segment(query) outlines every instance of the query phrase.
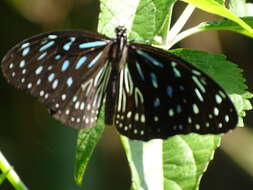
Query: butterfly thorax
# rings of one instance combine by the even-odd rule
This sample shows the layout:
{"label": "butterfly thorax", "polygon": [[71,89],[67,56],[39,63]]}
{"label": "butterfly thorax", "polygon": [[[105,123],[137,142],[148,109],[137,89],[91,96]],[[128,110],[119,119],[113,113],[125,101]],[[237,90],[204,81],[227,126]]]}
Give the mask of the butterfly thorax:
{"label": "butterfly thorax", "polygon": [[112,83],[116,82],[119,78],[120,71],[123,69],[125,64],[126,64],[127,46],[127,37],[126,28],[122,26],[118,26],[115,30],[116,38],[111,49],[111,56],[110,60],[112,63],[111,81]]}
{"label": "butterfly thorax", "polygon": [[127,33],[126,28],[122,26],[118,26],[115,30],[116,37],[112,50],[112,56],[111,60],[114,62],[114,66],[112,67],[116,67],[117,72],[123,68],[126,57],[125,55],[127,55]]}

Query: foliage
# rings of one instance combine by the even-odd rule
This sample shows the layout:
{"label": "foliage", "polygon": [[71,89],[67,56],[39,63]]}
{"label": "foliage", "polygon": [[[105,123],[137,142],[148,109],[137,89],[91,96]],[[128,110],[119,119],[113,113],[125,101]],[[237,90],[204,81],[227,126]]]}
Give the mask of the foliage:
{"label": "foliage", "polygon": [[[223,18],[212,21],[200,23],[201,24],[181,32],[182,25],[177,23],[171,27],[172,10],[177,0],[141,0],[137,1],[121,0],[101,0],[101,11],[99,17],[98,31],[112,37],[115,35],[112,29],[119,25],[124,25],[128,30],[130,40],[152,42],[162,48],[169,49],[182,40],[194,34],[211,30],[226,30],[238,33],[253,38],[253,16],[253,11],[251,11],[252,5],[244,0],[230,0],[227,8],[225,6],[225,0],[181,0],[205,11],[223,17]],[[128,160],[132,175],[132,185],[131,190],[138,190],[142,189],[149,190],[193,190],[198,189],[201,177],[206,170],[209,163],[212,159],[215,151],[220,144],[221,139],[221,135],[203,135],[192,134],[188,135],[178,135],[163,141],[161,140],[153,140],[149,142],[130,141],[125,137],[121,137],[122,143]],[[248,91],[241,70],[233,63],[227,60],[224,55],[210,53],[186,49],[175,49],[169,51],[191,63],[208,74],[222,86],[230,96],[238,111],[240,118],[239,126],[243,126],[243,118],[245,115],[245,111],[252,109],[249,99],[252,98],[252,94]],[[76,183],[80,185],[82,181],[85,170],[95,148],[104,130],[102,113],[97,126],[90,130],[80,130],[77,141],[75,176]],[[11,182],[16,189],[27,189],[17,176],[15,172],[1,154],[0,164],[0,168],[3,172],[0,177],[0,184],[6,178]],[[184,16],[177,22],[187,21],[192,12],[185,12]],[[16,5],[13,7],[22,7],[17,5],[22,1],[13,0],[8,2]],[[172,34],[172,27],[180,27],[173,31],[179,31]],[[156,39],[163,39],[158,42]]]}
{"label": "foliage", "polygon": [[[198,189],[201,177],[206,170],[208,164],[213,157],[215,149],[220,145],[221,135],[203,135],[191,134],[189,135],[179,135],[168,139],[164,141],[158,140],[153,140],[146,143],[135,141],[130,141],[125,137],[121,137],[123,145],[125,149],[132,175],[132,190],[144,189],[169,190],[193,190]],[[176,1],[174,0],[145,0],[130,2],[126,0],[119,1],[115,0],[101,0],[101,11],[99,17],[98,31],[112,37],[114,34],[113,28],[120,24],[126,26],[129,32],[129,39],[133,40],[141,41],[145,40],[152,41],[158,36],[166,39],[170,33],[170,26],[173,7]],[[237,109],[240,116],[240,121],[239,126],[243,125],[242,117],[246,116],[244,111],[252,108],[248,99],[252,97],[251,93],[247,91],[245,80],[242,75],[242,70],[237,67],[234,63],[227,61],[225,55],[214,54],[198,51],[183,49],[176,49],[171,52],[191,63],[208,74],[222,86],[231,97]],[[225,7],[223,0],[184,0],[185,2],[190,3],[205,11],[225,17],[225,19],[202,23],[197,26],[184,31],[178,34],[166,44],[160,44],[164,48],[169,48],[178,42],[187,37],[196,33],[211,30],[228,30],[242,34],[253,38],[252,21],[252,17],[241,18]]]}

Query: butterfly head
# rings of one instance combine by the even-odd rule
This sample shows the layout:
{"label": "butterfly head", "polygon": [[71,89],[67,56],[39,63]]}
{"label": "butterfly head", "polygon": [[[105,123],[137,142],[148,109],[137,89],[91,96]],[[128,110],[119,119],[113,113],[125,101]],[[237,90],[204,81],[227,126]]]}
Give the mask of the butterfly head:
{"label": "butterfly head", "polygon": [[123,26],[119,26],[115,28],[115,32],[118,40],[119,39],[121,38],[126,39],[127,37],[127,29]]}
{"label": "butterfly head", "polygon": [[126,54],[122,53],[125,52],[126,48],[127,40],[127,29],[123,26],[119,26],[115,28],[116,39],[115,42],[115,48],[113,48],[112,55],[113,59],[117,62],[122,62],[120,61],[122,58],[125,59],[121,56]]}

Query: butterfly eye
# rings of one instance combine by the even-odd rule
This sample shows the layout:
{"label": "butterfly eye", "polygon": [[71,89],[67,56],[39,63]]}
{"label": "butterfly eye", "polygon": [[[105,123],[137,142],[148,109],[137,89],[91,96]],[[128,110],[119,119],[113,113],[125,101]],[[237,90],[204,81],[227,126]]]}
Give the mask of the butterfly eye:
{"label": "butterfly eye", "polygon": [[[8,82],[20,89],[26,90],[43,102],[51,112],[52,116],[67,125],[76,128],[89,128],[94,126],[98,118],[102,103],[106,102],[105,123],[116,126],[120,133],[132,139],[147,140],[158,138],[166,139],[170,136],[195,132],[201,134],[216,134],[225,132],[235,127],[237,122],[237,116],[236,111],[228,96],[220,86],[204,73],[185,61],[165,51],[150,46],[132,43],[125,43],[126,35],[126,27],[120,26],[115,29],[117,39],[113,40],[100,34],[83,31],[72,31],[45,33],[33,37],[18,44],[9,51],[2,61],[2,70]],[[127,48],[127,52],[122,50]]]}

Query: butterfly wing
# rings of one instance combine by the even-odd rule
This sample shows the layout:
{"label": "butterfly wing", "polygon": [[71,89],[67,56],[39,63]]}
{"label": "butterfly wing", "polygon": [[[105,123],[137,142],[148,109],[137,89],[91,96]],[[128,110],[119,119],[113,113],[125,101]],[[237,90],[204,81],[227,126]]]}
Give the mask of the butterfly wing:
{"label": "butterfly wing", "polygon": [[97,34],[91,33],[84,31],[67,31],[65,32],[56,32],[40,34],[24,41],[18,44],[7,53],[2,62],[2,70],[5,77],[15,87],[29,91],[32,95],[36,97],[50,109],[53,116],[63,122],[64,124],[79,128],[82,127],[90,127],[94,125],[96,121],[102,99],[108,82],[106,79],[110,73],[110,64],[106,62],[112,42],[107,37]]}
{"label": "butterfly wing", "polygon": [[132,139],[149,140],[155,138],[160,138],[164,139],[177,134],[185,134],[193,132],[201,134],[214,134],[223,133],[235,127],[237,123],[237,113],[231,101],[222,88],[213,80],[201,71],[185,61],[174,55],[159,49],[144,45],[136,44],[130,44],[128,50],[128,54],[125,66],[121,73],[119,88],[119,96],[117,99],[117,104],[114,122],[119,132],[127,136]]}

